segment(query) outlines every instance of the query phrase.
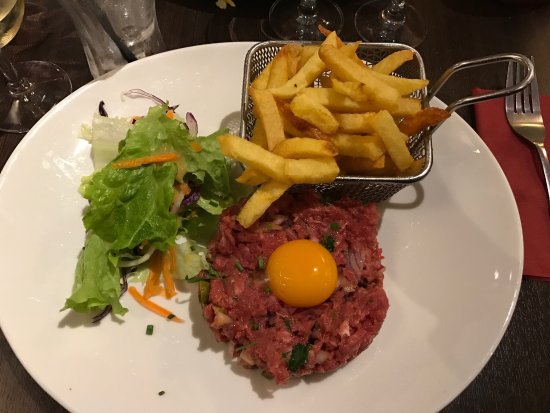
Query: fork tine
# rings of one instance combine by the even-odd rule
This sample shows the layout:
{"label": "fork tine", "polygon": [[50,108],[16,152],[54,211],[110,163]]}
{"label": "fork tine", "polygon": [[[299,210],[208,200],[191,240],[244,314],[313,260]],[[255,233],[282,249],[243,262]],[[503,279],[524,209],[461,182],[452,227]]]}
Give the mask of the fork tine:
{"label": "fork tine", "polygon": [[[513,66],[514,64],[511,60],[508,65],[507,71],[506,82],[506,87],[510,87],[514,85]],[[507,95],[505,98],[505,108],[506,112],[515,112],[514,101],[514,96],[512,95]]]}
{"label": "fork tine", "polygon": [[[530,84],[529,86],[531,91],[531,95],[532,107],[533,112],[540,112],[540,100],[538,86],[537,81],[536,74],[535,72],[533,79]],[[532,56],[531,59],[534,64],[534,60]]]}
{"label": "fork tine", "polygon": [[532,113],[531,102],[531,82],[522,92],[524,112],[528,113]]}
{"label": "fork tine", "polygon": [[[523,107],[524,99],[524,94],[525,88],[524,90],[515,94],[516,108],[516,112],[524,112],[524,105]],[[514,65],[515,69],[515,82],[516,84],[520,82],[521,78],[521,71],[522,71],[518,66],[517,64]]]}

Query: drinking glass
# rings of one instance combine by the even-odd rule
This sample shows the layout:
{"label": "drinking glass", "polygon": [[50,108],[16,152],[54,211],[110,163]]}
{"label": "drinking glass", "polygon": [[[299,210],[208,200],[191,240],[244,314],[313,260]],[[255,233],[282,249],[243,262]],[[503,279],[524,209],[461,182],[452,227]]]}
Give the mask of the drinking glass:
{"label": "drinking glass", "polygon": [[406,44],[412,47],[418,46],[424,39],[426,35],[426,29],[423,18],[417,10],[405,1],[401,0],[371,0],[362,5],[357,11],[355,15],[355,26],[357,31],[362,39],[368,42],[390,42]]}
{"label": "drinking glass", "polygon": [[274,33],[281,39],[294,40],[322,40],[324,37],[317,27],[320,25],[331,31],[339,32],[343,26],[343,13],[339,6],[330,0],[278,0],[270,7],[269,18],[269,22]]}
{"label": "drinking glass", "polygon": [[11,41],[21,27],[24,14],[24,0],[5,0],[0,3],[0,71],[6,84],[0,92],[0,131],[11,133],[25,133],[52,107],[72,91],[72,84],[67,74],[58,66],[50,62],[40,61],[29,61],[12,64],[5,55],[2,48]]}
{"label": "drinking glass", "polygon": [[128,63],[166,50],[164,42],[158,24],[154,0],[58,0],[58,2],[70,16],[81,40],[92,76],[96,78],[106,73],[123,66]]}

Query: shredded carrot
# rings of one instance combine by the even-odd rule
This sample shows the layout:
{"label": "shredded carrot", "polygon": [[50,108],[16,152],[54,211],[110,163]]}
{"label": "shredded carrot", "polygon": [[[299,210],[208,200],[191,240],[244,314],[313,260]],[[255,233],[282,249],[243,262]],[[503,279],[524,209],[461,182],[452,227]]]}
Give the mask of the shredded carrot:
{"label": "shredded carrot", "polygon": [[157,304],[147,299],[139,293],[135,286],[129,286],[128,291],[133,298],[140,304],[151,311],[171,321],[180,322],[184,321],[180,318],[179,318],[172,313],[168,310]]}
{"label": "shredded carrot", "polygon": [[175,114],[173,110],[172,109],[168,109],[166,113],[166,117],[168,117],[170,119],[174,119]]}
{"label": "shredded carrot", "polygon": [[131,159],[119,161],[112,164],[113,169],[122,169],[133,168],[148,164],[154,163],[158,163],[169,162],[178,160],[179,157],[176,153],[171,152],[167,153]]}
{"label": "shredded carrot", "polygon": [[196,152],[198,153],[202,151],[202,149],[203,149],[201,145],[195,142],[192,142],[191,145],[192,149]]}
{"label": "shredded carrot", "polygon": [[160,280],[162,269],[162,258],[159,251],[155,251],[149,260],[149,275],[145,285],[144,292],[144,298],[147,299],[153,296],[161,294],[163,290],[160,284]]}
{"label": "shredded carrot", "polygon": [[189,195],[192,191],[190,187],[185,182],[180,184],[180,188],[182,192],[185,196]]}
{"label": "shredded carrot", "polygon": [[165,290],[165,294],[167,298],[171,298],[176,295],[176,292],[174,282],[171,271],[171,257],[172,253],[169,249],[162,257],[162,269],[164,280]]}

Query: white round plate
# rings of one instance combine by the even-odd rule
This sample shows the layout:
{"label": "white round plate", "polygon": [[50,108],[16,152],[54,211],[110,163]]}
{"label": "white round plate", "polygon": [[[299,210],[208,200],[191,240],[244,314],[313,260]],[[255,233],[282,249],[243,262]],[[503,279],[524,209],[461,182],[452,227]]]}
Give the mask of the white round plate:
{"label": "white round plate", "polygon": [[[390,306],[386,321],[371,346],[351,363],[332,374],[319,375],[279,388],[256,371],[246,370],[230,361],[222,344],[217,344],[203,318],[195,295],[182,290],[177,300],[165,304],[187,321],[183,325],[166,322],[124,296],[123,301],[130,311],[121,322],[108,318],[93,326],[87,317],[59,311],[71,290],[76,259],[85,237],[80,215],[86,202],[78,195],[79,178],[92,172],[89,144],[77,137],[81,123],[89,123],[101,99],[110,115],[143,115],[150,103],[144,100],[121,99],[121,91],[139,87],[180,106],[179,112],[191,111],[197,118],[201,135],[238,122],[244,57],[252,43],[210,44],[172,51],[132,63],[117,72],[81,88],[48,113],[26,136],[3,169],[0,180],[0,262],[0,325],[18,358],[37,382],[67,409],[76,412],[175,412],[179,411],[216,412],[331,412],[343,410],[350,412],[435,412],[456,397],[481,370],[499,342],[510,320],[520,287],[523,249],[518,212],[505,176],[483,142],[463,120],[454,114],[434,135],[434,168],[425,180],[398,193],[384,206],[379,239],[385,255],[386,285]],[[156,326],[152,337],[144,334],[148,323]]]}

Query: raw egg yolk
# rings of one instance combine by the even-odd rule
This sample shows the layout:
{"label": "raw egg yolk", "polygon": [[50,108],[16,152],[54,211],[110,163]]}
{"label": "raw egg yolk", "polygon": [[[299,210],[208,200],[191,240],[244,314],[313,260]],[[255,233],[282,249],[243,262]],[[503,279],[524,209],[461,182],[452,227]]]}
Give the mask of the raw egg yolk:
{"label": "raw egg yolk", "polygon": [[275,249],[269,258],[266,269],[269,280],[271,290],[277,298],[289,305],[296,307],[309,307],[317,305],[325,301],[336,288],[338,279],[336,263],[330,252],[318,243],[310,240],[295,240],[283,244]]}

